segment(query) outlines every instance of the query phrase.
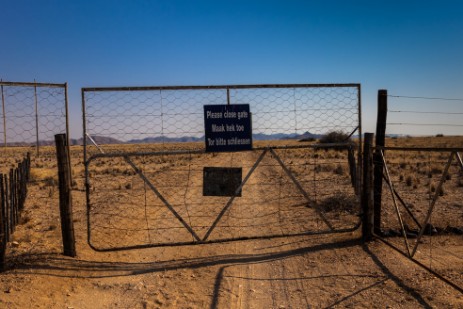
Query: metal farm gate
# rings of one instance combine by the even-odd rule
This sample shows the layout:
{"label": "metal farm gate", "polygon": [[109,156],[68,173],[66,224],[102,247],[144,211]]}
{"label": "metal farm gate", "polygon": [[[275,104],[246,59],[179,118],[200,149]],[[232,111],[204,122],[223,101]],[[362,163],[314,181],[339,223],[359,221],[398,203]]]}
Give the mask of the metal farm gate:
{"label": "metal farm gate", "polygon": [[[155,87],[82,88],[84,151],[88,220],[88,242],[93,249],[103,251],[160,246],[207,243],[236,240],[351,231],[360,226],[360,205],[357,193],[360,181],[361,109],[359,84],[295,85],[250,85]],[[205,148],[205,128],[204,105],[231,105],[248,104],[252,122],[252,149],[244,151],[209,152]]]}

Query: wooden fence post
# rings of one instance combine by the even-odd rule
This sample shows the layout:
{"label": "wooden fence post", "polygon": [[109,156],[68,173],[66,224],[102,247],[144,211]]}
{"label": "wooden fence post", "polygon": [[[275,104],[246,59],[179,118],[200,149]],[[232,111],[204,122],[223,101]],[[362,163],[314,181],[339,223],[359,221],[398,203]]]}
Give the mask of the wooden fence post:
{"label": "wooden fence post", "polygon": [[[381,232],[381,211],[382,195],[383,173],[384,165],[382,161],[380,150],[376,148],[374,159],[374,233],[380,236]],[[387,115],[387,90],[378,90],[378,109],[377,113],[376,136],[376,140],[375,145],[381,147],[385,146],[386,123]]]}
{"label": "wooden fence post", "polygon": [[372,238],[373,227],[372,198],[372,188],[373,172],[372,151],[374,133],[365,133],[364,139],[363,156],[363,177],[362,200],[362,210],[363,214],[362,229],[362,237],[363,241],[370,241]]}
{"label": "wooden fence post", "polygon": [[10,222],[9,220],[10,228],[10,235],[14,232],[15,222],[14,223],[15,217],[15,196],[16,198],[15,191],[14,173],[14,169],[10,169],[9,179],[9,183],[10,191],[9,189],[10,196],[9,194],[10,200],[10,214],[9,212],[10,218],[9,216]]}
{"label": "wooden fence post", "polygon": [[351,179],[351,182],[354,189],[356,195],[360,194],[359,193],[359,185],[357,177],[357,170],[355,158],[354,153],[352,146],[351,145],[348,149],[348,161]]}
{"label": "wooden fence post", "polygon": [[75,257],[76,255],[74,229],[72,215],[72,206],[71,183],[71,171],[68,150],[68,144],[66,134],[56,134],[55,139],[58,167],[60,212],[63,246],[63,254],[67,256]]}
{"label": "wooden fence post", "polygon": [[9,189],[9,183],[8,174],[4,174],[3,177],[4,185],[4,199],[5,215],[4,219],[5,225],[5,236],[6,242],[8,242],[10,238],[10,200],[9,196],[10,192]]}
{"label": "wooden fence post", "polygon": [[4,271],[5,267],[5,259],[7,239],[7,229],[8,227],[6,217],[6,199],[4,187],[4,178],[3,174],[0,174],[0,184],[1,204],[1,208],[0,235],[0,271]]}

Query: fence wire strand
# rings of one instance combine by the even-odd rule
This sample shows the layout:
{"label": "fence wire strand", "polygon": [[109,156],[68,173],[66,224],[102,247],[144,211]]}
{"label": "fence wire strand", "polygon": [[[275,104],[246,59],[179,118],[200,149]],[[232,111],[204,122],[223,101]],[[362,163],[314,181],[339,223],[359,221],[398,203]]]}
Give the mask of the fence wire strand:
{"label": "fence wire strand", "polygon": [[[388,116],[388,128],[386,133],[393,136],[416,135],[463,135],[461,117],[463,114],[463,105],[458,102],[463,102],[463,99],[455,98],[436,97],[410,96],[388,95],[389,99]],[[436,108],[437,104],[439,108]]]}

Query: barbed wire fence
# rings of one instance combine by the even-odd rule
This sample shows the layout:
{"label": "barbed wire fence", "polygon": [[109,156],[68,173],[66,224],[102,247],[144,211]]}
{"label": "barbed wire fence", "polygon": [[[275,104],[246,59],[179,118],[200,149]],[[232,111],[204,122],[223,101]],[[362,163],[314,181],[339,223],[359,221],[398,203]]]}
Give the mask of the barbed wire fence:
{"label": "barbed wire fence", "polygon": [[[358,153],[360,143],[343,145],[336,149],[315,145],[319,138],[334,130],[346,137],[361,141],[360,100],[360,84],[344,84],[340,85],[266,85],[224,86],[82,88],[84,119],[84,149],[87,183],[89,244],[96,250],[113,250],[151,246],[222,241],[257,237],[340,231],[358,228],[359,206],[351,176],[353,172],[348,158]],[[232,153],[205,153],[203,106],[217,104],[249,104],[252,117],[253,151]],[[242,172],[242,197],[205,196],[203,190],[204,167],[240,168]]]}
{"label": "barbed wire fence", "polygon": [[31,82],[12,82],[0,81],[1,106],[0,111],[0,169],[2,173],[6,174],[25,157],[30,156],[30,171],[27,190],[28,196],[21,215],[18,219],[18,227],[10,239],[13,245],[8,248],[7,261],[12,261],[19,256],[24,256],[36,252],[48,252],[53,247],[60,251],[60,243],[49,244],[47,240],[51,235],[60,239],[58,176],[54,135],[65,133],[69,136],[68,111],[67,84],[62,84]]}
{"label": "barbed wire fence", "polygon": [[387,134],[394,136],[404,136],[408,135],[423,136],[442,136],[446,135],[463,136],[463,124],[461,120],[463,116],[463,99],[453,98],[431,97],[396,95],[388,95],[388,111]]}
{"label": "barbed wire fence", "polygon": [[440,278],[459,291],[463,293],[462,261],[461,250],[463,246],[461,239],[463,232],[463,170],[462,156],[463,148],[463,125],[462,121],[463,109],[461,99],[414,96],[387,95],[387,90],[380,90],[378,97],[378,119],[385,120],[386,142],[376,147],[375,164],[377,168],[374,177],[379,179],[379,185],[375,185],[375,232],[379,238],[408,258],[425,267],[434,275]]}

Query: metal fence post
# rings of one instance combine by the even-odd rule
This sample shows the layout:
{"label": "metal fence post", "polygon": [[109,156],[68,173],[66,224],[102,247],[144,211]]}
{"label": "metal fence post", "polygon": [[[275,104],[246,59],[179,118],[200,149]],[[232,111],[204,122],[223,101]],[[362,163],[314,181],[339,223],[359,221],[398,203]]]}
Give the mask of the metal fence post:
{"label": "metal fence post", "polygon": [[372,239],[373,226],[372,207],[372,186],[373,174],[372,149],[374,133],[365,133],[363,155],[363,177],[362,200],[362,210],[363,214],[362,231],[362,238],[364,241],[368,241]]}
{"label": "metal fence post", "polygon": [[[380,149],[377,148],[375,152],[374,159],[374,233],[380,235],[381,233],[381,210],[382,194],[383,172],[384,165],[382,161],[381,156]],[[387,90],[378,90],[378,109],[377,113],[376,136],[376,140],[375,145],[381,147],[385,146],[386,121],[387,117]]]}
{"label": "metal fence post", "polygon": [[37,150],[36,148],[37,153],[37,157],[39,157],[39,128],[38,111],[38,107],[37,90],[37,86],[35,80],[34,81],[34,95],[35,115],[36,133],[36,144]]}
{"label": "metal fence post", "polygon": [[71,171],[68,152],[68,140],[66,134],[56,134],[55,139],[56,149],[58,166],[59,186],[60,211],[63,247],[63,254],[68,256],[75,257],[76,255],[74,229],[72,215],[72,206],[71,183]]}

